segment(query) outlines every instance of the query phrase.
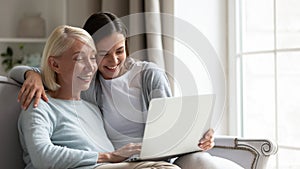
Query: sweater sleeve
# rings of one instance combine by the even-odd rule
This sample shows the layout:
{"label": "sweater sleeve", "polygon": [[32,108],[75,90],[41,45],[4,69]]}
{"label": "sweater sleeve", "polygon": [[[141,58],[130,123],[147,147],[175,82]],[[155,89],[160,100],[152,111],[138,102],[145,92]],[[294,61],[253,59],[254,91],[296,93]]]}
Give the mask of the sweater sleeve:
{"label": "sweater sleeve", "polygon": [[27,66],[23,66],[24,65],[20,66],[16,66],[11,69],[8,73],[8,76],[13,79],[22,84],[25,80],[25,73],[30,70],[31,70],[35,71],[39,73],[41,72],[39,68],[31,67]]}
{"label": "sweater sleeve", "polygon": [[150,100],[154,98],[159,98],[168,97],[172,96],[172,94],[168,78],[167,77],[165,71],[159,68],[154,64],[153,63],[149,63],[144,66],[142,81],[143,91],[144,98],[146,102],[148,108]]}
{"label": "sweater sleeve", "polygon": [[98,153],[96,152],[87,151],[72,149],[65,147],[63,147],[52,144],[50,137],[51,137],[55,124],[47,112],[43,109],[35,108],[31,108],[31,106],[27,111],[23,111],[20,116],[18,125],[19,129],[19,133],[22,146],[26,148],[30,157],[30,161],[35,168],[45,169],[50,168],[73,168],[83,166],[95,165],[98,157]]}

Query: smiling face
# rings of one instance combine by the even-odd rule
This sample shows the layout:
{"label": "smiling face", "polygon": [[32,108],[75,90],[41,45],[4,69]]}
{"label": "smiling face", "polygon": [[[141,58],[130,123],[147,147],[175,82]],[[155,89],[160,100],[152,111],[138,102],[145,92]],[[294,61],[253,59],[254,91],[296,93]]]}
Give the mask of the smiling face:
{"label": "smiling face", "polygon": [[119,33],[116,32],[104,38],[97,42],[96,46],[97,50],[97,55],[99,58],[99,62],[98,69],[101,73],[104,79],[112,79],[117,77],[120,76],[120,73],[126,59],[125,42],[125,38],[123,34]]}
{"label": "smiling face", "polygon": [[57,82],[61,87],[56,92],[56,94],[60,95],[60,98],[78,98],[80,95],[80,91],[87,90],[89,86],[93,76],[97,69],[97,65],[96,61],[95,52],[93,49],[86,45],[82,42],[76,39],[73,45],[69,49],[62,53],[61,57],[49,57],[49,61],[55,71],[57,75]]}

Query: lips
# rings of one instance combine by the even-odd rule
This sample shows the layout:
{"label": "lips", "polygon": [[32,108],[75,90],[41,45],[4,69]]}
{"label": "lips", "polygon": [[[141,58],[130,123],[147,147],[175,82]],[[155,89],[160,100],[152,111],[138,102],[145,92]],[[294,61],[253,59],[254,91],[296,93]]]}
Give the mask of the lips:
{"label": "lips", "polygon": [[115,70],[118,66],[119,65],[113,67],[107,66],[105,67],[110,70]]}
{"label": "lips", "polygon": [[104,66],[107,70],[111,72],[115,72],[119,66],[119,64],[115,66]]}
{"label": "lips", "polygon": [[83,75],[79,76],[76,76],[80,79],[86,81],[91,81],[91,80],[93,76],[89,75]]}

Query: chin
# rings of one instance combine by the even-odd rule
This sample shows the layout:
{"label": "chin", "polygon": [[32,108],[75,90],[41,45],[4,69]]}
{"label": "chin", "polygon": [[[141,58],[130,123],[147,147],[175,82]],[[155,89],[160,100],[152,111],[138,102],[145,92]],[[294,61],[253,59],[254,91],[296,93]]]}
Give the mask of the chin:
{"label": "chin", "polygon": [[106,80],[115,78],[115,76],[106,76],[108,75],[102,77],[105,79],[106,79]]}
{"label": "chin", "polygon": [[84,91],[88,89],[90,85],[90,82],[89,84],[82,87],[82,91]]}
{"label": "chin", "polygon": [[119,72],[119,71],[112,74],[110,73],[103,76],[105,79],[113,79],[118,77],[119,73]]}
{"label": "chin", "polygon": [[86,84],[79,85],[75,88],[77,88],[77,91],[81,91],[79,92],[87,90],[89,88],[90,84],[90,83]]}

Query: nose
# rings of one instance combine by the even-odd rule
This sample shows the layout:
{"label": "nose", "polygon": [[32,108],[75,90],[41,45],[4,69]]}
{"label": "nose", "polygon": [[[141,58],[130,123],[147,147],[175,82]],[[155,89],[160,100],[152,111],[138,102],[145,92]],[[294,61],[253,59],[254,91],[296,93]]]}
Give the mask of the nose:
{"label": "nose", "polygon": [[88,71],[90,71],[94,72],[97,66],[96,62],[92,60],[90,58],[86,60],[85,67]]}
{"label": "nose", "polygon": [[109,60],[111,63],[118,64],[118,59],[119,61],[118,55],[114,54],[111,54],[109,58],[111,58]]}

